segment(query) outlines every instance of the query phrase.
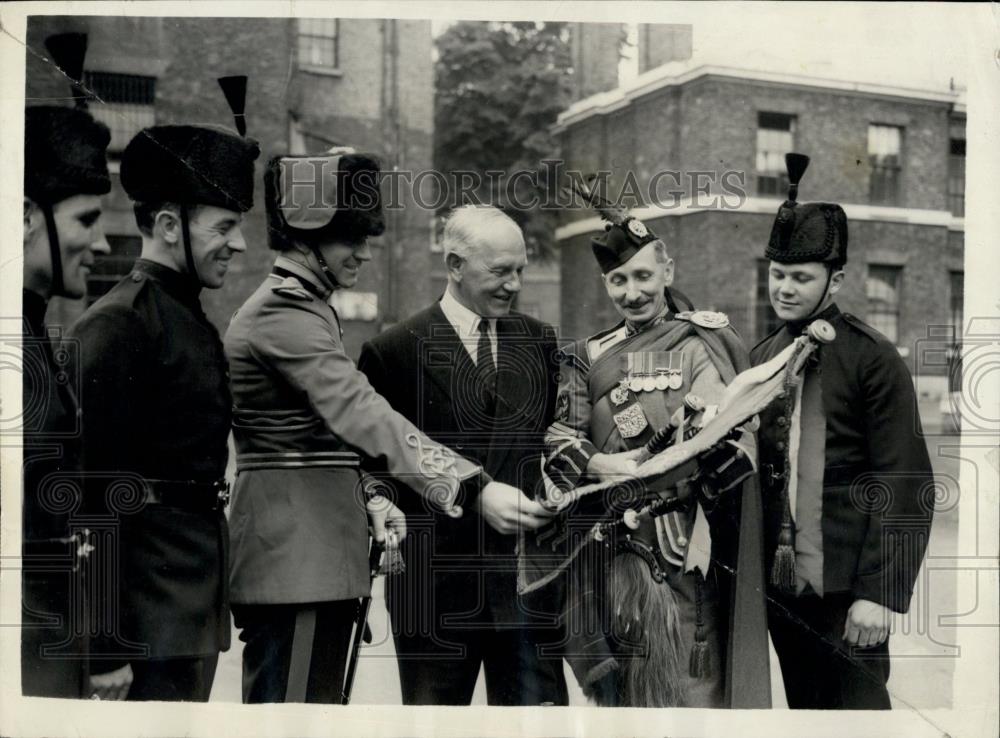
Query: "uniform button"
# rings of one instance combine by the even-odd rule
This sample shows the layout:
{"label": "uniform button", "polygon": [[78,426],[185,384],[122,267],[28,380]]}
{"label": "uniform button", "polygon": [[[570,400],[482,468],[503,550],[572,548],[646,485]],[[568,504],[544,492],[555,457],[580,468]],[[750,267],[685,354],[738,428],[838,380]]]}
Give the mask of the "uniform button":
{"label": "uniform button", "polygon": [[688,539],[684,536],[679,536],[677,540],[678,545],[682,547],[686,547],[688,543]]}
{"label": "uniform button", "polygon": [[779,416],[776,420],[777,425],[784,427],[787,423],[787,419],[783,416]]}
{"label": "uniform button", "polygon": [[142,275],[139,273],[133,273],[132,276],[132,281],[135,282],[140,282],[142,279]]}
{"label": "uniform button", "polygon": [[777,394],[777,399],[782,400],[786,399],[787,395],[786,391],[783,390]]}
{"label": "uniform button", "polygon": [[783,451],[785,448],[785,442],[783,441],[777,441],[775,445],[776,449],[779,451]]}

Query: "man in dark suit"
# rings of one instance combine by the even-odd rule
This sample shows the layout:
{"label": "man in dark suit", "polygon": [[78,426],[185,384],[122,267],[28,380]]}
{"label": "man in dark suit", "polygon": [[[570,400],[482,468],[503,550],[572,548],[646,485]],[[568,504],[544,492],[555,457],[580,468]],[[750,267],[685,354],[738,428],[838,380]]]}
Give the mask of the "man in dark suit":
{"label": "man in dark suit", "polygon": [[817,360],[806,367],[800,386],[761,414],[760,453],[764,499],[766,550],[771,576],[769,592],[769,628],[780,663],[789,707],[807,709],[889,709],[889,631],[892,612],[906,613],[927,542],[934,505],[933,475],[921,429],[912,379],[895,346],[884,336],[851,314],[841,312],[833,299],[843,283],[847,251],[847,217],[841,206],[831,203],[796,204],[797,185],[808,163],[807,156],[788,154],[789,198],[779,210],[765,255],[770,260],[769,289],[772,306],[785,324],[765,339],[750,353],[753,364],[763,364],[787,346],[815,320],[826,320],[835,331],[835,340],[819,348]]}
{"label": "man in dark suit", "polygon": [[430,437],[481,464],[488,476],[517,488],[487,488],[466,508],[470,511],[461,520],[437,515],[412,494],[399,494],[398,503],[407,514],[408,537],[402,545],[407,574],[387,581],[387,598],[397,652],[404,704],[469,704],[482,665],[490,705],[566,704],[568,699],[561,658],[542,653],[544,644],[559,641],[555,620],[557,593],[550,601],[521,602],[516,593],[516,544],[519,531],[540,528],[551,515],[532,498],[541,481],[542,435],[553,417],[557,374],[555,337],[551,327],[509,310],[520,289],[526,258],[523,236],[515,222],[494,207],[468,206],[454,211],[443,232],[449,287],[439,302],[364,344],[358,364],[377,391]]}

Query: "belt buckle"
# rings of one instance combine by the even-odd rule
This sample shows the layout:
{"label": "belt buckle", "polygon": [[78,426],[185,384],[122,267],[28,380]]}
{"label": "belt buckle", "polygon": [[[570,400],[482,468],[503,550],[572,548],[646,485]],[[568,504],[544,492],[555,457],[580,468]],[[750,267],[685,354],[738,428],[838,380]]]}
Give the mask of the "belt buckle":
{"label": "belt buckle", "polygon": [[221,508],[227,507],[229,503],[231,495],[230,490],[230,485],[228,481],[222,480],[215,483],[215,485],[218,491],[217,497]]}

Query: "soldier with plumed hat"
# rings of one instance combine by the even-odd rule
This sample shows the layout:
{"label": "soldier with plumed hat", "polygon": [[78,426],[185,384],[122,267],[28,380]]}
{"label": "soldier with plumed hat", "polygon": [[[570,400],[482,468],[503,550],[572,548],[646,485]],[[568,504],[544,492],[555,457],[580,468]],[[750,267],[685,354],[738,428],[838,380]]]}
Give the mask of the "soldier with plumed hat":
{"label": "soldier with plumed hat", "polygon": [[[724,495],[681,494],[677,489],[649,489],[664,497],[684,497],[688,502],[677,510],[641,520],[633,531],[609,547],[593,547],[593,555],[578,557],[571,571],[565,614],[567,658],[587,696],[601,706],[769,707],[768,662],[760,565],[751,554],[759,543],[759,519],[754,484],[746,483]],[[635,473],[637,454],[658,431],[696,418],[719,401],[728,382],[749,365],[746,350],[724,314],[697,310],[673,287],[674,263],[663,240],[646,224],[582,186],[577,190],[599,208],[607,229],[591,243],[608,295],[623,320],[613,327],[565,348],[555,421],[547,431],[545,472],[555,485],[567,491],[592,481],[624,481]],[[739,442],[747,455],[755,454],[752,435],[744,433]]]}
{"label": "soldier with plumed hat", "polygon": [[[88,274],[97,254],[110,253],[101,228],[101,196],[111,190],[105,151],[110,141],[109,129],[86,112],[86,99],[80,88],[87,42],[85,34],[68,33],[51,36],[45,42],[54,64],[71,78],[76,107],[34,106],[25,110],[23,315],[24,419],[22,690],[26,696],[79,697],[92,691],[104,698],[117,697],[127,689],[131,676],[127,669],[88,674],[85,656],[87,629],[82,579],[89,546],[86,529],[70,520],[82,501],[57,499],[77,482],[80,411],[72,377],[75,372],[74,351],[53,343],[60,329],[44,325],[50,297],[82,298],[86,295]],[[53,571],[52,556],[73,563]]]}
{"label": "soldier with plumed hat", "polygon": [[369,522],[375,543],[392,555],[407,532],[405,517],[391,501],[389,487],[360,471],[363,462],[404,480],[426,505],[453,518],[462,516],[462,506],[485,487],[497,487],[479,467],[428,438],[377,393],[346,352],[334,295],[357,284],[359,271],[372,256],[369,240],[384,233],[378,159],[343,147],[313,156],[274,156],[266,167],[264,181],[269,240],[277,255],[270,274],[234,315],[223,341],[231,370],[237,474],[230,517],[232,537],[231,594],[234,620],[243,642],[243,701],[247,703],[299,702],[340,704],[349,700],[348,661],[356,657],[357,639],[352,653],[352,629],[363,632],[361,601],[370,597],[373,574],[369,553]]}
{"label": "soldier with plumed hat", "polygon": [[231,259],[247,249],[241,230],[242,215],[252,207],[257,142],[245,136],[246,77],[227,77],[219,80],[234,113],[238,132],[211,125],[158,125],[141,130],[123,150],[120,182],[133,204],[143,249],[131,272],[86,312],[74,329],[82,353],[83,440],[88,500],[118,520],[117,533],[102,544],[111,548],[111,587],[100,604],[102,636],[91,649],[92,662],[130,662],[134,676],[128,700],[208,700],[220,651],[229,648],[230,633],[227,582],[228,535],[224,510],[228,495],[225,477],[232,412],[227,367],[220,336],[201,308],[200,290],[222,287]]}
{"label": "soldier with plumed hat", "polygon": [[760,446],[761,482],[764,495],[766,569],[769,573],[769,629],[780,663],[789,707],[808,709],[888,709],[889,633],[892,612],[906,613],[927,543],[934,503],[933,475],[922,431],[912,379],[896,347],[886,337],[856,317],[839,309],[833,298],[844,285],[849,226],[844,208],[834,203],[798,203],[798,185],[808,165],[808,156],[786,154],[790,194],[778,211],[765,252],[769,265],[769,293],[772,306],[784,323],[750,352],[754,365],[769,361],[815,321],[826,321],[834,330],[834,340],[821,346],[792,397],[790,391],[761,414]]}

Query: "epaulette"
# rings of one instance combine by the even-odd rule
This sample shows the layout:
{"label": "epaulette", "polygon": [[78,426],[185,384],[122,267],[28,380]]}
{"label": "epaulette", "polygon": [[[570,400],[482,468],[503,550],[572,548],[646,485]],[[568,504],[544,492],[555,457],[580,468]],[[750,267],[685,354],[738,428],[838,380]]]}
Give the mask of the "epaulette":
{"label": "epaulette", "polygon": [[685,311],[675,314],[675,319],[687,321],[699,327],[709,329],[719,329],[729,326],[730,322],[726,314],[719,312],[700,310],[694,311]]}
{"label": "epaulette", "polygon": [[310,301],[314,299],[312,294],[304,287],[300,280],[292,276],[287,276],[278,284],[271,287],[273,293],[299,301]]}
{"label": "epaulette", "polygon": [[846,312],[842,312],[841,315],[846,323],[870,339],[877,343],[892,343],[887,337],[855,316]]}
{"label": "epaulette", "polygon": [[625,322],[623,321],[617,325],[610,329],[598,333],[586,340],[586,352],[590,361],[594,361],[607,350],[625,338],[627,334],[627,328]]}

